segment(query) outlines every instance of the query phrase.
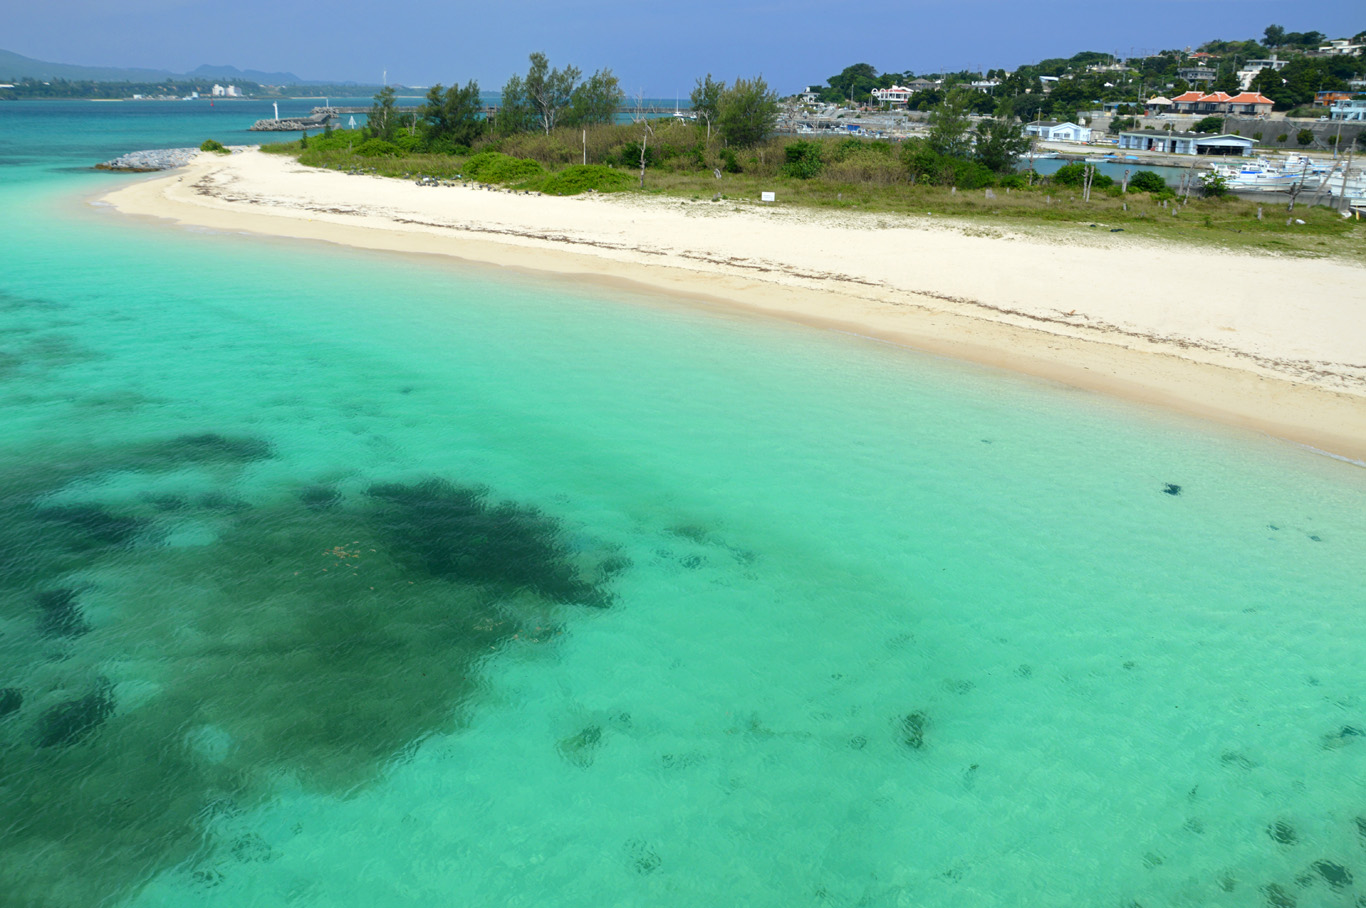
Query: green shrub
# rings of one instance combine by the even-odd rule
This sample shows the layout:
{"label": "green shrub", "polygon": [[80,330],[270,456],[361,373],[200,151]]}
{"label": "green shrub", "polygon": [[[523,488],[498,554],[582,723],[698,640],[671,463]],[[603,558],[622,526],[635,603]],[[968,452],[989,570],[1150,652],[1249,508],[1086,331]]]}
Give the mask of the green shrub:
{"label": "green shrub", "polygon": [[[642,158],[642,146],[640,141],[630,141],[621,146],[617,152],[606,156],[607,162],[613,162],[629,168],[640,168]],[[643,150],[645,167],[653,167],[656,162],[658,148],[647,144]]]}
{"label": "green shrub", "polygon": [[723,165],[721,169],[725,172],[730,173],[741,173],[743,170],[737,158],[733,149],[726,147],[721,149],[720,156]]}
{"label": "green shrub", "polygon": [[540,190],[547,194],[561,196],[576,195],[590,190],[600,192],[614,192],[629,189],[633,183],[632,179],[627,173],[602,165],[573,165],[546,178],[540,185]]}
{"label": "green shrub", "polygon": [[1284,144],[1288,138],[1288,134],[1282,133],[1277,138],[1277,143]]}
{"label": "green shrub", "polygon": [[832,182],[887,186],[904,182],[907,173],[890,143],[847,138],[839,141],[823,143],[821,179]]}
{"label": "green shrub", "polygon": [[[1078,163],[1063,166],[1051,176],[1052,182],[1062,185],[1077,187],[1081,187],[1084,182],[1086,169],[1089,165]],[[1103,189],[1114,184],[1114,180],[1106,175],[1096,172],[1091,183],[1093,188]]]}
{"label": "green shrub", "polygon": [[1028,181],[1024,175],[1017,173],[1011,173],[999,178],[998,185],[1004,188],[1017,189],[1022,189],[1028,187]]}
{"label": "green shrub", "polygon": [[1214,198],[1221,198],[1228,195],[1230,190],[1226,179],[1217,173],[1209,172],[1201,176],[1202,187],[1204,196]]}
{"label": "green shrub", "polygon": [[996,185],[996,175],[986,166],[977,162],[938,153],[923,140],[913,139],[903,144],[902,161],[911,179],[929,185],[954,186],[961,189],[976,189]]}
{"label": "green shrub", "polygon": [[310,138],[308,148],[312,151],[345,151],[356,147],[364,143],[365,137],[361,130],[333,130],[332,132]]}
{"label": "green shrub", "polygon": [[369,138],[353,149],[356,155],[364,157],[392,157],[401,155],[401,149],[393,143],[379,138]]}
{"label": "green shrub", "polygon": [[1219,116],[1206,116],[1194,124],[1193,131],[1202,133],[1207,132],[1216,133],[1222,131],[1224,124],[1224,118]]}
{"label": "green shrub", "polygon": [[1151,171],[1139,170],[1133,174],[1129,182],[1129,188],[1134,191],[1158,193],[1167,189],[1167,184],[1161,176]]}
{"label": "green shrub", "polygon": [[525,181],[543,174],[544,170],[536,161],[514,157],[498,152],[484,152],[470,158],[464,165],[463,171],[475,180],[486,183],[506,184]]}
{"label": "green shrub", "polygon": [[1296,135],[1296,140],[1298,144],[1302,146],[1309,145],[1313,140],[1314,136],[1312,131],[1306,127],[1298,131]]}
{"label": "green shrub", "polygon": [[804,180],[813,178],[820,174],[822,167],[821,148],[818,143],[806,141],[798,141],[784,147],[785,161],[781,172],[786,176]]}
{"label": "green shrub", "polygon": [[207,139],[200,145],[200,150],[206,152],[212,152],[222,154],[230,154],[229,150],[218,141],[211,139]]}

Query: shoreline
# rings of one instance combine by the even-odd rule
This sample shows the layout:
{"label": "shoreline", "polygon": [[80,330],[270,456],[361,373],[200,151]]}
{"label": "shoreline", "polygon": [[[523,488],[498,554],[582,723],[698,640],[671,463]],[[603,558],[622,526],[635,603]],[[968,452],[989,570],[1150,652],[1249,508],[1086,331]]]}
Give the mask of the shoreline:
{"label": "shoreline", "polygon": [[729,201],[716,203],[638,196],[540,197],[484,188],[419,187],[409,182],[305,168],[291,158],[248,149],[229,156],[199,155],[185,167],[101,193],[96,199],[117,212],[181,226],[312,240],[385,252],[427,254],[548,275],[621,283],[985,365],[1280,437],[1358,463],[1366,463],[1366,268],[1342,262],[1250,255],[1162,245],[1117,235],[970,227],[929,218],[820,212]]}

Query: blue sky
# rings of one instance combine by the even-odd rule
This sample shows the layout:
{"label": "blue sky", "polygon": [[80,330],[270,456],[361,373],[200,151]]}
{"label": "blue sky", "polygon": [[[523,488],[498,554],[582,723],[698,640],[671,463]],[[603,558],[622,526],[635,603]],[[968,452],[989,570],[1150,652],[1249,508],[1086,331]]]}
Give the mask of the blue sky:
{"label": "blue sky", "polygon": [[851,63],[868,62],[881,71],[1005,68],[1088,49],[1128,55],[1198,44],[1210,38],[1258,38],[1268,24],[1344,37],[1366,29],[1366,4],[1359,0],[1288,3],[1283,0],[1149,0],[1145,3],[1105,3],[1058,0],[1006,3],[981,0],[875,0],[850,4],[697,0],[692,3],[626,2],[619,0],[562,0],[558,2],[472,3],[465,0],[408,0],[392,4],[339,0],[326,4],[276,0],[48,0],[7,5],[0,48],[52,62],[157,68],[183,72],[205,63],[294,73],[304,78],[378,82],[386,70],[391,82],[416,85],[477,79],[484,90],[496,90],[511,73],[525,71],[527,54],[541,49],[555,66],[573,64],[585,72],[610,67],[628,93],[662,98],[689,92],[698,77],[709,72],[722,79],[762,74],[772,87],[785,94],[822,81]]}

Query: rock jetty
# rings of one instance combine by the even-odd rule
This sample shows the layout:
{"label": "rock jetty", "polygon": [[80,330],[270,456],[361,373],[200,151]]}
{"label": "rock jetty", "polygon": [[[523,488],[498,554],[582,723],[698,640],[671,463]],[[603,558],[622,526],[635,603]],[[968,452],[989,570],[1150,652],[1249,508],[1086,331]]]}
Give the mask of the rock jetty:
{"label": "rock jetty", "polygon": [[166,170],[184,166],[200,151],[195,148],[174,148],[168,149],[146,150],[131,152],[109,161],[95,165],[95,169],[103,170],[133,172],[150,172]]}
{"label": "rock jetty", "polygon": [[302,118],[261,119],[257,121],[250,127],[250,131],[301,131],[313,129],[323,129],[331,117],[329,113]]}

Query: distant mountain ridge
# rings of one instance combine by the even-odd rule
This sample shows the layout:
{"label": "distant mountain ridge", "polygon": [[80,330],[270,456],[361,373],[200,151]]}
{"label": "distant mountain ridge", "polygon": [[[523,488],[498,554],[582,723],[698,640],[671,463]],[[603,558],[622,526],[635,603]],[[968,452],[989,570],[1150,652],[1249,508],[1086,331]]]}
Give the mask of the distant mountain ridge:
{"label": "distant mountain ridge", "polygon": [[242,70],[230,65],[201,65],[189,73],[179,74],[166,70],[155,69],[89,66],[48,62],[26,57],[10,51],[0,50],[0,81],[28,78],[41,80],[64,79],[71,81],[107,81],[154,82],[170,79],[183,80],[228,80],[237,79],[271,85],[286,85],[324,83],[329,80],[305,80],[289,72],[271,73],[253,70]]}

